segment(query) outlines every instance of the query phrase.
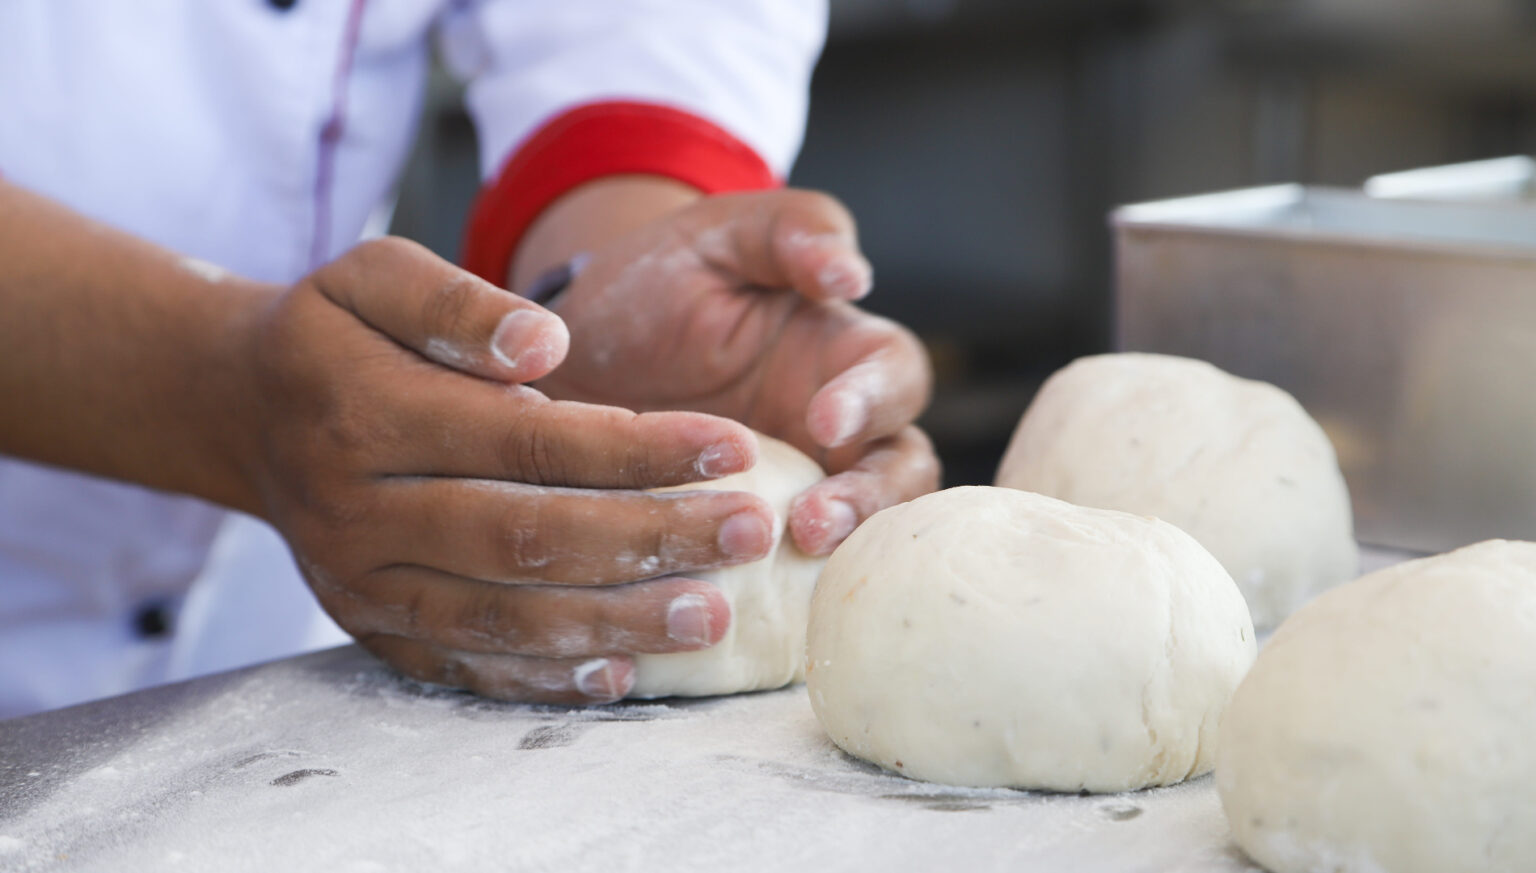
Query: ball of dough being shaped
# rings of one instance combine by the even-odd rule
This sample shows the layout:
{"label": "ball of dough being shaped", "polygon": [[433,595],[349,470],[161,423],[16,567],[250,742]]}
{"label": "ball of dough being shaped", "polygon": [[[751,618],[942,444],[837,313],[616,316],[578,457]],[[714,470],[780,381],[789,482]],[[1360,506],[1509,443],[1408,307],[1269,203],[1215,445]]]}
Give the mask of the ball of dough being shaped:
{"label": "ball of dough being shaped", "polygon": [[1332,446],[1322,429],[1289,394],[1271,384],[1237,378],[1203,361],[1168,356],[1127,353],[1082,358],[1050,377],[1021,419],[999,469],[996,484],[1050,495],[1070,502],[1158,517],[1191,534],[1225,566],[1246,598],[1255,626],[1270,629],[1318,592],[1356,577],[1359,563],[1349,495]]}
{"label": "ball of dough being shaped", "polygon": [[1216,782],[1236,842],[1252,857],[1275,873],[1443,873],[1448,870],[1505,873],[1536,870],[1536,596],[1536,543],[1489,541],[1454,552],[1390,567],[1324,594],[1292,616],[1270,639],[1234,698],[1221,731]]}
{"label": "ball of dough being shaped", "polygon": [[636,677],[629,697],[704,696],[776,688],[803,680],[803,656],[809,603],[816,579],[826,559],[804,555],[786,534],[786,523],[792,499],[825,477],[817,463],[787,443],[759,434],[758,463],[750,470],[724,478],[663,489],[656,492],[714,491],[747,491],[762,497],[774,511],[774,546],[765,558],[752,563],[686,575],[711,582],[721,589],[732,608],[732,623],[721,641],[707,650],[635,657]]}
{"label": "ball of dough being shaped", "polygon": [[1255,639],[1244,601],[1222,566],[1188,535],[1157,519],[1077,506],[1036,494],[993,487],[958,487],[877,512],[833,553],[815,589],[808,636],[807,681],[814,712],[835,743],[854,756],[917,779],[969,786],[1107,792],[1170,784],[1207,772],[1212,767],[1216,732],[1229,698],[1254,656]]}

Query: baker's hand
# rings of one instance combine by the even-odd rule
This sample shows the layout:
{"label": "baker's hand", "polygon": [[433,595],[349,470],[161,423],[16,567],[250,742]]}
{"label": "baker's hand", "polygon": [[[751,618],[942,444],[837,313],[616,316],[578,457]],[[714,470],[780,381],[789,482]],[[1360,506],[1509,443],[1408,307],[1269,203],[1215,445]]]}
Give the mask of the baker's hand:
{"label": "baker's hand", "polygon": [[570,338],[560,319],[401,240],[367,242],[294,286],[265,311],[252,340],[259,439],[253,473],[265,514],[288,539],[320,603],[362,645],[406,674],[499,698],[552,702],[610,701],[623,696],[634,682],[631,654],[704,649],[725,635],[730,609],[715,586],[676,574],[760,558],[771,547],[771,508],[750,494],[722,492],[652,495],[636,491],[744,471],[756,461],[756,441],[742,424],[694,412],[645,413],[550,399],[525,384],[561,363]]}
{"label": "baker's hand", "polygon": [[826,554],[873,512],[937,488],[939,466],[927,437],[912,424],[929,399],[931,376],[926,354],[910,331],[851,305],[871,288],[871,268],[858,249],[852,218],[836,200],[815,192],[792,190],[706,198],[596,250],[571,286],[552,304],[571,329],[571,349],[563,364],[539,384],[550,395],[643,410],[688,409],[729,417],[788,441],[817,458],[832,476],[796,499],[789,522],[796,544],[811,554]]}

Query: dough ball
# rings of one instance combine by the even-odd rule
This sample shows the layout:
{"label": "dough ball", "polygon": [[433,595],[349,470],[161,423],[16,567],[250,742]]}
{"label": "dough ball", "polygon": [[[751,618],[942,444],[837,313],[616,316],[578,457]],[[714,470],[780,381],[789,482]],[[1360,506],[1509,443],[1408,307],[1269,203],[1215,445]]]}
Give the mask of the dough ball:
{"label": "dough ball", "polygon": [[1149,354],[1117,354],[1082,358],[1050,377],[1022,418],[999,469],[996,484],[1041,493],[1079,504],[1158,517],[1191,534],[1223,564],[1243,593],[1257,628],[1270,629],[1317,592],[1355,577],[1359,563],[1349,496],[1329,438],[1290,395],[1267,383],[1240,379],[1202,361]]}
{"label": "dough ball", "polygon": [[1154,519],[1075,505],[1011,488],[962,487],[931,494],[875,514],[833,553],[815,590],[808,637],[807,680],[813,709],[834,742],[853,755],[914,778],[963,785],[1110,792],[1178,782],[1211,769],[1218,725],[1233,690],[1254,657],[1254,633],[1241,596],[1219,563],[1184,532]]}
{"label": "dough ball", "polygon": [[1489,541],[1451,553],[1390,567],[1328,593],[1300,610],[1274,634],[1236,694],[1222,730],[1216,780],[1229,823],[1242,849],[1274,873],[1443,873],[1448,870],[1505,873],[1536,870],[1536,570],[1536,543]]}
{"label": "dough ball", "polygon": [[809,600],[825,558],[813,558],[800,552],[784,529],[792,499],[825,477],[819,465],[791,445],[759,434],[759,460],[751,470],[721,479],[658,490],[664,492],[712,490],[751,492],[763,498],[773,508],[775,545],[766,558],[755,562],[687,576],[712,582],[721,589],[732,608],[732,623],[723,639],[713,647],[701,651],[636,656],[636,680],[629,697],[704,696],[782,687],[803,680],[803,657]]}

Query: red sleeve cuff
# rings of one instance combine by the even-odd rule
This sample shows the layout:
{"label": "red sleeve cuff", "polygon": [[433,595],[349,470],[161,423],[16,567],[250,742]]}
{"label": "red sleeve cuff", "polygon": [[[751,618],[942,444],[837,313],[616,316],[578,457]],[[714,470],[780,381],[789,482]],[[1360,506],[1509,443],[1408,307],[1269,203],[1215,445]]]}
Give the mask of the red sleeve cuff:
{"label": "red sleeve cuff", "polygon": [[710,193],[780,187],[782,183],[753,149],[712,123],[694,115],[665,106],[630,102],[604,102],[577,107],[550,119],[513,152],[494,181],[484,186],[470,213],[462,259],[464,267],[499,286],[505,283],[511,259],[522,236],[545,208],[569,190],[599,177],[624,174],[663,175]]}

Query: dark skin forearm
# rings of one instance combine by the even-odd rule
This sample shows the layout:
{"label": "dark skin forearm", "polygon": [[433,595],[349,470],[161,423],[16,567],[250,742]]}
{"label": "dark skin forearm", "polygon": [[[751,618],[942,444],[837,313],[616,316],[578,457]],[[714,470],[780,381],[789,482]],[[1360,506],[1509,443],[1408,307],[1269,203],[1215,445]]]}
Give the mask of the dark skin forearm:
{"label": "dark skin forearm", "polygon": [[[799,498],[789,524],[807,551],[828,552],[862,516],[933,487],[938,473],[925,437],[910,425],[927,393],[926,362],[909,334],[846,303],[869,286],[846,211],[823,194],[787,192],[700,199],[683,185],[633,178],[594,182],[563,197],[531,232],[515,270],[529,277],[581,250],[593,253],[588,267],[555,306],[568,323],[399,239],[365,242],[286,289],[223,276],[0,182],[0,452],[207,498],[260,515],[283,533],[322,604],[363,646],[412,676],[504,698],[572,703],[620,698],[633,683],[632,654],[698,650],[720,640],[733,617],[720,589],[688,574],[760,558],[772,547],[770,508],[753,495],[732,492],[644,493],[741,471],[755,461],[755,442],[740,421],[793,439],[835,474]],[[529,384],[571,389],[549,398]],[[623,364],[606,367],[604,349]]]}
{"label": "dark skin forearm", "polygon": [[408,674],[507,698],[573,703],[620,698],[634,681],[631,654],[699,650],[719,640],[730,623],[730,606],[716,587],[682,574],[762,557],[771,546],[771,509],[751,494],[652,495],[644,490],[734,473],[751,464],[756,444],[740,424],[693,413],[635,414],[622,409],[551,401],[525,384],[546,375],[565,355],[568,334],[561,320],[401,239],[364,242],[289,287],[275,288],[231,277],[105,227],[13,186],[0,186],[0,452],[201,497],[257,514],[281,531],[323,607],[362,645]]}
{"label": "dark skin forearm", "polygon": [[238,363],[249,322],[277,293],[276,288],[226,275],[215,280],[173,253],[95,222],[19,187],[0,182],[0,393],[0,453],[189,494],[248,511],[256,511],[257,499],[243,465],[250,431],[247,377]]}

